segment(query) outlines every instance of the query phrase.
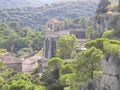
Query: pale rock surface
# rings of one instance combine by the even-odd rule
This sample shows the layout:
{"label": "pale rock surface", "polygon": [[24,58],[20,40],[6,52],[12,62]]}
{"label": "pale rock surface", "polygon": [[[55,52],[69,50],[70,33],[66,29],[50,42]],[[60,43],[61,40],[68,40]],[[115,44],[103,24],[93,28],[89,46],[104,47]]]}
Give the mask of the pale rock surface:
{"label": "pale rock surface", "polygon": [[80,90],[120,90],[120,58],[119,57],[114,55],[110,55],[106,54],[103,59],[102,62],[102,69],[104,73],[102,77],[98,80],[94,80],[90,82],[89,82]]}

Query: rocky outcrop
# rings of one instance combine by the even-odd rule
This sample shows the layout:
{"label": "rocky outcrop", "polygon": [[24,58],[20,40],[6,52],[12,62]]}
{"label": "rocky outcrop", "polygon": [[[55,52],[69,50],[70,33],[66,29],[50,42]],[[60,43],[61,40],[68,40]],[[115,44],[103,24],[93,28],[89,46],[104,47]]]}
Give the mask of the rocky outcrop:
{"label": "rocky outcrop", "polygon": [[107,14],[99,14],[95,16],[94,21],[94,28],[95,34],[100,34],[105,31],[109,29],[111,29],[111,23],[112,19],[113,19],[111,15]]}
{"label": "rocky outcrop", "polygon": [[101,80],[101,89],[99,90],[120,90],[120,58],[118,56],[112,55],[105,55],[103,60],[102,63],[102,69],[104,73]]}
{"label": "rocky outcrop", "polygon": [[97,36],[101,35],[104,31],[109,30],[114,28],[116,30],[120,30],[120,14],[117,10],[113,12],[109,10],[107,10],[107,6],[108,4],[109,6],[110,2],[109,0],[101,0],[98,6],[98,7],[95,17],[94,16],[92,20],[93,20],[94,33],[98,35]]}
{"label": "rocky outcrop", "polygon": [[110,2],[109,0],[100,0],[100,2],[98,6],[97,13],[106,13],[108,11],[107,6],[108,4],[109,6]]}
{"label": "rocky outcrop", "polygon": [[81,90],[100,90],[100,79],[96,80],[94,80],[87,83]]}
{"label": "rocky outcrop", "polygon": [[106,54],[103,59],[102,62],[102,66],[101,66],[104,73],[103,73],[102,77],[98,80],[94,80],[86,84],[81,90],[120,90],[120,58],[118,56]]}
{"label": "rocky outcrop", "polygon": [[105,14],[97,14],[94,18],[94,19],[93,23],[94,21],[93,25],[94,29],[94,33],[99,35],[103,33],[104,31],[109,30],[115,28],[115,30],[120,30],[120,13],[109,13],[109,12]]}

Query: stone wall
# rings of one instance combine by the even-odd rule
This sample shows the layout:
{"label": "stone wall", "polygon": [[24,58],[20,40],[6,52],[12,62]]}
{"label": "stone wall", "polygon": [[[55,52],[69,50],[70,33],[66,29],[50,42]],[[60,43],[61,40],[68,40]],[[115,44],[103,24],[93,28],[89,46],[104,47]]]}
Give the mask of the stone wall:
{"label": "stone wall", "polygon": [[38,71],[42,72],[42,67],[43,67],[42,63],[42,59],[41,58],[43,57],[39,56],[34,56],[26,58],[16,58],[14,55],[13,57],[10,53],[7,53],[0,55],[0,61],[4,64],[9,68],[11,68],[16,71],[19,72],[26,72],[24,73],[28,72],[32,72],[35,68],[39,67],[41,69]]}
{"label": "stone wall", "polygon": [[18,72],[22,72],[22,63],[11,63],[13,64],[9,63],[11,64],[6,64],[6,66],[13,69]]}
{"label": "stone wall", "polygon": [[58,38],[59,37],[49,37],[45,39],[44,42],[44,57],[50,59],[50,58],[55,56],[56,52],[56,42]]}

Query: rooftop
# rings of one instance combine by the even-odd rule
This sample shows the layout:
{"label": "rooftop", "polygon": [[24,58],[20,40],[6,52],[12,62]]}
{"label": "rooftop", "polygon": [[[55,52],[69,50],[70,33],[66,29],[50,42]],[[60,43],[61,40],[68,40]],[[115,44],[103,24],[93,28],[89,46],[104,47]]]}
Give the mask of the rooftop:
{"label": "rooftop", "polygon": [[46,22],[49,23],[60,23],[62,22],[54,18],[51,19]]}

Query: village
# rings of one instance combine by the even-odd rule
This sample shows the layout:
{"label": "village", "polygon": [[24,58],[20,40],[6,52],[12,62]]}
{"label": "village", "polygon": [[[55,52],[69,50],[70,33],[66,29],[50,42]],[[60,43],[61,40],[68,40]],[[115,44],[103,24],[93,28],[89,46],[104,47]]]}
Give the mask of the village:
{"label": "village", "polygon": [[84,45],[85,42],[89,40],[90,39],[86,38],[85,30],[81,29],[83,28],[76,30],[72,29],[68,30],[63,27],[62,26],[62,22],[57,20],[57,19],[54,18],[49,20],[46,23],[46,28],[45,37],[44,44],[43,55],[36,55],[28,57],[22,57],[20,58],[16,57],[9,53],[5,53],[1,55],[0,56],[0,61],[8,67],[13,69],[14,70],[18,72],[28,73],[33,71],[34,69],[38,68],[38,72],[40,72],[40,73],[44,71],[45,70],[47,66],[46,65],[48,64],[46,64],[49,59],[53,57],[55,57],[56,51],[56,43],[58,38],[62,35],[70,35],[74,34],[78,39],[80,43],[81,47],[82,46],[81,50],[85,50]]}

